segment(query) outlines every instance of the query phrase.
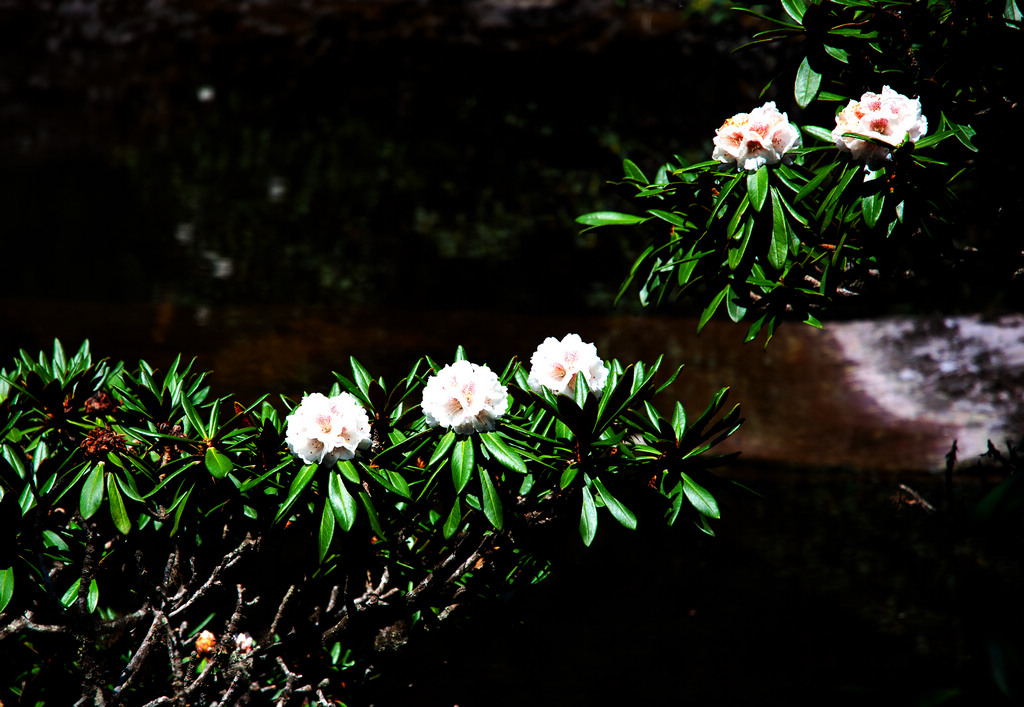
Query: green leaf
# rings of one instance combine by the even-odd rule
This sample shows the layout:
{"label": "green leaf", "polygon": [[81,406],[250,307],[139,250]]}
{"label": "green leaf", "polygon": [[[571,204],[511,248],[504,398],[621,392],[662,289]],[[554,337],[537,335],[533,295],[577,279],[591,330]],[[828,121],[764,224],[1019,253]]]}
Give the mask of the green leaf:
{"label": "green leaf", "polygon": [[817,188],[828,176],[838,163],[834,162],[819,170],[814,177],[803,186],[793,199],[794,203],[797,203]]}
{"label": "green leaf", "polygon": [[1019,23],[1024,20],[1024,16],[1016,4],[1014,0],[1006,0],[1006,1],[1003,13],[1003,18],[1008,21]]}
{"label": "green leaf", "polygon": [[482,494],[481,499],[484,513],[496,530],[501,530],[503,526],[503,512],[502,505],[491,480],[488,472],[482,468],[478,468],[478,473],[481,483]]}
{"label": "green leaf", "polygon": [[849,63],[849,52],[841,48],[825,45],[823,47],[826,53],[838,61],[845,63]]}
{"label": "green leaf", "polygon": [[647,221],[651,217],[641,217],[623,213],[607,211],[593,212],[581,215],[575,219],[577,223],[588,226],[593,227],[613,225],[633,225]]}
{"label": "green leaf", "polygon": [[579,468],[576,464],[570,464],[563,472],[560,477],[559,486],[562,490],[566,488],[572,483],[578,472]]}
{"label": "green leaf", "polygon": [[686,425],[686,414],[683,405],[678,401],[676,401],[671,423],[674,435],[677,442],[681,439],[685,431]]}
{"label": "green leaf", "polygon": [[594,484],[598,491],[605,506],[616,520],[624,526],[632,530],[636,530],[637,522],[635,515],[611,494],[600,480],[601,479],[594,477]]}
{"label": "green leaf", "polygon": [[781,200],[776,188],[772,187],[772,197],[773,228],[772,237],[767,256],[769,264],[778,271],[784,270],[789,250],[789,227]]}
{"label": "green leaf", "polygon": [[87,608],[89,613],[94,613],[98,605],[99,592],[97,580],[93,578],[90,583],[87,595]]}
{"label": "green leaf", "polygon": [[0,614],[4,611],[13,596],[14,584],[15,580],[13,566],[0,571]]}
{"label": "green leaf", "polygon": [[331,472],[329,479],[329,502],[335,516],[343,531],[348,532],[352,527],[355,521],[358,507],[355,499],[349,492],[344,482],[336,472]]}
{"label": "green leaf", "polygon": [[455,444],[451,462],[452,470],[452,477],[456,494],[460,493],[465,487],[471,477],[475,463],[473,446],[471,437],[468,437]]}
{"label": "green leaf", "polygon": [[595,537],[598,522],[596,505],[589,489],[584,485],[582,489],[583,497],[579,531],[585,545],[589,547]]}
{"label": "green leaf", "polygon": [[203,438],[207,438],[211,437],[189,398],[187,395],[182,395],[181,402],[185,415],[193,430],[193,433]]}
{"label": "green leaf", "polygon": [[334,504],[328,503],[324,505],[319,531],[318,558],[318,562],[322,563],[332,541],[335,527],[335,514],[331,507]]}
{"label": "green leaf", "polygon": [[[503,440],[501,435],[497,432],[482,432],[479,437],[487,449],[497,461],[510,470],[523,474],[527,473],[527,468],[521,456]],[[586,382],[577,377],[577,384],[586,388]]]}
{"label": "green leaf", "polygon": [[830,130],[819,126],[808,125],[802,127],[801,131],[810,135],[816,139],[831,144],[834,142]]}
{"label": "green leaf", "polygon": [[318,467],[315,463],[303,467],[292,481],[288,493],[275,518],[275,522],[279,521],[285,516],[302,492],[312,479]]}
{"label": "green leaf", "polygon": [[720,512],[715,498],[704,488],[691,479],[689,476],[681,472],[684,492],[688,499],[695,509],[703,515],[714,518],[720,518]]}
{"label": "green leaf", "polygon": [[359,496],[367,513],[371,527],[377,536],[382,539],[386,537],[383,528],[380,523],[378,514],[371,498],[365,491],[360,491]]}
{"label": "green leaf", "polygon": [[878,192],[862,199],[862,213],[865,223],[869,228],[873,228],[876,224],[884,206],[885,194],[882,192]]}
{"label": "green leaf", "polygon": [[453,430],[449,430],[439,441],[428,462],[428,466],[432,466],[441,459],[445,458],[456,439],[456,434]]}
{"label": "green leaf", "polygon": [[636,164],[628,159],[623,159],[623,166],[626,177],[630,179],[634,179],[644,184],[648,184],[649,183],[646,177]]}
{"label": "green leaf", "polygon": [[651,214],[677,227],[685,229],[688,229],[693,225],[680,214],[679,214],[662,210],[651,209],[646,212]]}
{"label": "green leaf", "polygon": [[360,392],[368,399],[369,383],[373,380],[368,372],[358,361],[354,356],[350,356],[350,364],[352,369],[355,382]]}
{"label": "green leaf", "polygon": [[755,218],[752,214],[745,223],[739,240],[730,241],[727,256],[728,266],[730,270],[736,270],[742,261],[751,238],[752,233],[755,225]]}
{"label": "green leaf", "polygon": [[99,462],[93,469],[82,488],[80,498],[80,512],[83,518],[87,520],[93,516],[97,511],[102,503],[103,497],[104,473],[105,462]]}
{"label": "green leaf", "polygon": [[767,196],[769,183],[768,174],[768,167],[763,165],[753,172],[748,172],[747,177],[747,189],[751,207],[758,213],[761,209]]}
{"label": "green leaf", "polygon": [[125,506],[113,474],[107,476],[107,491],[111,516],[115,526],[119,532],[126,535],[131,531],[131,523],[125,508]]}
{"label": "green leaf", "polygon": [[81,580],[80,578],[75,580],[75,581],[67,591],[61,597],[60,602],[64,607],[69,608],[76,600]]}
{"label": "green leaf", "polygon": [[808,58],[805,56],[797,71],[794,89],[794,93],[797,103],[801,108],[805,108],[812,102],[819,92],[821,81],[821,75],[816,72],[812,69]]}
{"label": "green leaf", "polygon": [[703,311],[698,324],[698,334],[714,314],[730,290],[730,286],[726,285],[712,300],[710,304]]}
{"label": "green leaf", "polygon": [[456,497],[454,504],[443,526],[443,535],[445,539],[449,539],[457,530],[461,523],[462,517],[461,508],[458,497]]}
{"label": "green leaf", "polygon": [[726,304],[727,314],[733,322],[738,323],[743,319],[747,310],[739,304],[738,296],[734,289],[730,285],[728,294],[726,298]]}
{"label": "green leaf", "polygon": [[358,470],[350,460],[346,460],[344,461],[339,461],[336,466],[344,478],[357,485],[361,484],[360,480]]}
{"label": "green leaf", "polygon": [[206,452],[205,457],[205,464],[207,469],[215,479],[221,479],[226,477],[233,467],[231,460],[224,454],[213,447],[209,447]]}
{"label": "green leaf", "polygon": [[782,0],[782,5],[785,12],[793,19],[800,24],[806,10],[806,6],[803,0]]}

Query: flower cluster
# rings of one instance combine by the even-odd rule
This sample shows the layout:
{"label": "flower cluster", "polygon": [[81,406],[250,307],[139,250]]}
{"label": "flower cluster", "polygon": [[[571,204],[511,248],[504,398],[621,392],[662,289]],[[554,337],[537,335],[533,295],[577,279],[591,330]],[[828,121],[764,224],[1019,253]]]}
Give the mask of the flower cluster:
{"label": "flower cluster", "polygon": [[217,643],[216,637],[210,630],[203,630],[196,639],[195,644],[195,649],[198,655],[203,656],[211,653],[216,649]]}
{"label": "flower cluster", "polygon": [[329,398],[319,393],[307,395],[289,417],[286,433],[286,441],[290,450],[307,464],[326,463],[352,459],[358,451],[368,448],[371,444],[369,419],[365,410],[351,394],[344,392]]}
{"label": "flower cluster", "polygon": [[255,646],[254,638],[247,633],[240,633],[235,635],[235,644],[236,650],[243,654],[249,654],[254,650]]}
{"label": "flower cluster", "polygon": [[463,434],[493,430],[497,420],[504,415],[508,408],[507,389],[500,381],[497,375],[485,365],[477,365],[464,360],[460,360],[446,366],[428,380],[423,390],[422,409],[428,425],[432,427],[439,425]]}
{"label": "flower cluster", "polygon": [[603,361],[599,358],[594,343],[584,343],[578,334],[568,334],[560,341],[553,337],[548,337],[537,349],[532,356],[528,384],[534,392],[538,392],[543,385],[557,395],[573,395],[578,381],[581,377],[596,395],[602,391],[608,376],[608,371]]}
{"label": "flower cluster", "polygon": [[742,169],[752,171],[766,164],[774,164],[780,162],[786,152],[801,145],[801,137],[797,128],[789,122],[786,113],[780,113],[773,102],[768,102],[749,113],[739,113],[726,120],[716,133],[712,158],[725,163],[735,162]]}
{"label": "flower cluster", "polygon": [[[869,167],[875,168],[887,159],[891,159],[890,147],[897,147],[906,141],[915,142],[927,132],[927,119],[922,115],[920,99],[912,100],[885,85],[880,95],[870,92],[863,94],[860,101],[851,101],[836,117],[836,126],[830,135],[838,148],[851,153],[854,159],[867,161]],[[846,133],[855,133],[876,139],[887,144],[882,145],[857,138],[845,136]]]}

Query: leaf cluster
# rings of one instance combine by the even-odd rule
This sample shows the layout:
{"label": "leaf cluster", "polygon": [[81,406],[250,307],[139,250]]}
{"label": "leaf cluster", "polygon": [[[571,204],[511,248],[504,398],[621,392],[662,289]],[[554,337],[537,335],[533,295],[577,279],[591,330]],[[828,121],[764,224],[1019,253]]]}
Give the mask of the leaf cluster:
{"label": "leaf cluster", "polygon": [[[652,241],[638,257],[620,289],[620,298],[636,280],[644,306],[683,296],[694,298],[700,306],[698,330],[723,307],[732,321],[750,321],[747,342],[764,332],[766,344],[782,319],[794,318],[819,327],[819,314],[838,301],[928,273],[937,281],[948,280],[962,263],[979,257],[955,228],[959,209],[956,191],[977,151],[975,120],[995,106],[1009,105],[1014,99],[1004,77],[1011,64],[1000,60],[979,75],[964,69],[975,64],[966,49],[997,35],[1003,48],[1019,33],[1020,13],[1010,1],[995,14],[974,4],[934,2],[841,0],[817,3],[785,0],[785,20],[760,17],[773,26],[755,37],[753,44],[793,45],[796,54],[783,76],[792,79],[792,97],[807,119],[821,122],[802,125],[803,147],[787,152],[782,162],[747,172],[713,161],[690,164],[678,156],[662,165],[652,180],[632,161],[624,160],[624,186],[645,211],[640,215],[606,211],[581,215],[576,221],[589,228],[612,225],[643,226]],[[931,130],[917,142],[891,146],[866,135],[846,134],[887,147],[890,159],[869,168],[833,146],[834,112],[866,91],[880,92],[883,84],[919,96]],[[1004,260],[1001,249],[988,257]]]}
{"label": "leaf cluster", "polygon": [[[365,406],[371,421],[372,448],[354,459],[328,465],[303,465],[283,444],[291,401],[262,398],[248,405],[212,395],[205,376],[178,358],[163,372],[142,361],[134,369],[92,358],[87,342],[72,357],[55,341],[52,356],[22,353],[11,369],[0,371],[0,548],[0,640],[19,643],[6,668],[6,682],[21,699],[102,700],[107,704],[209,703],[215,699],[303,699],[316,690],[338,697],[372,676],[381,652],[399,647],[419,632],[437,630],[458,606],[541,580],[550,570],[549,539],[571,531],[592,544],[602,516],[633,530],[652,514],[673,525],[682,513],[712,535],[710,520],[720,517],[711,468],[729,459],[708,453],[739,427],[739,406],[727,410],[724,388],[699,417],[689,419],[679,402],[661,412],[656,402],[680,371],[658,381],[661,363],[611,364],[608,382],[600,396],[579,385],[574,398],[531,391],[519,362],[511,360],[500,377],[509,390],[509,411],[491,432],[463,435],[428,426],[419,408],[423,385],[441,366],[426,357],[393,387],[374,377],[353,357],[348,375],[336,374],[331,394],[347,390]],[[216,652],[202,652],[194,640],[205,629],[219,637]],[[258,647],[250,652],[232,646],[234,634],[251,634]],[[67,658],[41,667],[38,652]]]}

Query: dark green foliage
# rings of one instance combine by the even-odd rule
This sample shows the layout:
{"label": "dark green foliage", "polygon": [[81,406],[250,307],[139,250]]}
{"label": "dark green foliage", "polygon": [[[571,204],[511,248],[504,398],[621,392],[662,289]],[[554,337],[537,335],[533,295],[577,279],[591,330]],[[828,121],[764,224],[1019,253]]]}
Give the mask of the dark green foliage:
{"label": "dark green foliage", "polygon": [[[393,387],[374,377],[352,358],[350,376],[338,375],[331,394],[345,390],[364,404],[371,421],[372,448],[351,460],[329,465],[302,465],[283,444],[290,401],[259,400],[248,405],[212,396],[205,377],[177,358],[164,373],[141,361],[136,369],[93,360],[87,344],[69,358],[58,341],[51,357],[24,354],[0,375],[0,518],[4,535],[0,542],[0,638],[5,646],[3,699],[33,704],[163,704],[232,704],[246,696],[260,703],[297,704],[318,692],[326,699],[356,699],[364,683],[383,669],[384,656],[424,631],[438,631],[453,610],[541,580],[550,570],[549,541],[576,531],[589,546],[604,516],[632,529],[661,515],[672,525],[684,506],[702,531],[711,532],[707,519],[719,516],[710,469],[724,460],[705,453],[740,426],[738,405],[724,414],[725,390],[690,424],[678,402],[667,419],[656,406],[657,397],[675,377],[656,383],[660,362],[624,367],[612,360],[609,381],[599,396],[580,383],[575,399],[530,391],[523,368],[513,359],[500,378],[509,387],[510,409],[493,431],[467,435],[427,427],[419,408],[424,382],[439,366],[426,358]],[[203,630],[213,632],[217,646],[203,650],[195,642]],[[252,651],[235,641],[246,634],[256,641]]]}
{"label": "dark green foliage", "polygon": [[[975,3],[837,0],[817,3],[786,0],[784,21],[757,15],[772,27],[756,35],[752,45],[773,44],[787,60],[782,82],[793,87],[791,94],[776,97],[779,110],[799,114],[804,146],[788,152],[784,161],[746,173],[715,161],[688,164],[679,157],[665,163],[652,182],[630,160],[624,160],[624,183],[647,210],[644,217],[607,211],[583,215],[576,220],[587,227],[642,224],[652,238],[624,282],[620,297],[635,279],[641,279],[640,300],[645,306],[687,295],[699,304],[699,328],[724,308],[732,321],[751,320],[747,341],[764,332],[767,343],[783,318],[795,318],[818,327],[820,312],[853,295],[893,293],[913,279],[932,289],[932,306],[951,290],[950,283],[968,278],[1009,285],[1024,263],[1020,251],[1000,229],[1020,213],[1020,196],[1002,172],[1006,155],[1001,137],[1021,96],[1012,68],[1017,60],[1012,49],[1020,40],[1020,13],[1013,1]],[[920,99],[930,132],[919,140],[891,147],[891,159],[869,168],[833,146],[834,113],[866,92],[881,92],[883,85]],[[983,200],[987,210],[964,213],[956,201],[959,194]],[[964,235],[970,222],[994,233],[982,243],[973,243]],[[869,136],[856,136],[883,145]]]}

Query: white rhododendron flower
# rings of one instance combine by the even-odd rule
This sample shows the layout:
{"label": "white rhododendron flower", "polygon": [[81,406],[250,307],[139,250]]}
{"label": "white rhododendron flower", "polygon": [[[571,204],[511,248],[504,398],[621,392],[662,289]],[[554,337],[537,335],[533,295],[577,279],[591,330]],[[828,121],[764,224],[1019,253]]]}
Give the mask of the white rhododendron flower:
{"label": "white rhododendron flower", "polygon": [[801,146],[801,137],[797,128],[789,122],[786,113],[780,113],[773,102],[768,102],[749,113],[739,113],[726,120],[716,133],[712,158],[725,163],[734,162],[742,169],[752,171],[766,164],[774,164],[780,162],[787,151]]}
{"label": "white rhododendron flower", "polygon": [[602,391],[608,376],[608,371],[603,361],[599,358],[594,343],[584,343],[578,334],[568,334],[560,341],[553,337],[548,337],[537,349],[531,357],[531,368],[527,383],[534,392],[538,392],[543,385],[557,395],[573,395],[577,381],[581,377],[595,394]]}
{"label": "white rhododendron flower", "polygon": [[485,365],[477,365],[464,360],[460,360],[446,366],[428,380],[423,392],[422,408],[428,425],[432,427],[439,425],[463,434],[493,430],[498,419],[504,415],[508,407],[507,388],[502,385],[497,375]]}
{"label": "white rhododendron flower", "polygon": [[351,394],[344,392],[329,398],[319,393],[308,394],[287,419],[286,440],[290,450],[307,464],[326,463],[352,459],[358,450],[367,449],[371,444],[369,419],[365,410]]}
{"label": "white rhododendron flower", "polygon": [[872,167],[878,167],[885,159],[891,159],[890,148],[853,137],[844,137],[844,133],[856,133],[878,139],[895,148],[906,141],[915,142],[927,132],[927,119],[922,115],[920,99],[912,100],[885,85],[880,95],[870,92],[863,94],[860,101],[851,101],[836,117],[836,127],[830,135],[839,149],[851,153],[854,159],[864,160]]}

